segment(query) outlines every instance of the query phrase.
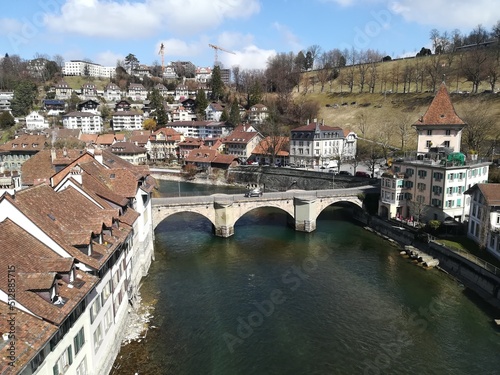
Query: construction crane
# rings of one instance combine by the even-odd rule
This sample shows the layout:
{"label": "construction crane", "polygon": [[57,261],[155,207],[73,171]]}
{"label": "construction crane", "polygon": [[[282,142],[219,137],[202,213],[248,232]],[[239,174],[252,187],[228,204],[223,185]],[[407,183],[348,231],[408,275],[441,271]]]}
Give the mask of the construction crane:
{"label": "construction crane", "polygon": [[157,53],[161,55],[162,69],[162,76],[163,78],[164,70],[164,45],[165,44],[161,43],[159,52]]}
{"label": "construction crane", "polygon": [[211,44],[209,44],[209,47],[213,48],[215,52],[214,65],[215,66],[219,65],[218,64],[218,50],[220,50],[228,53],[235,54],[234,52],[230,51],[218,46]]}

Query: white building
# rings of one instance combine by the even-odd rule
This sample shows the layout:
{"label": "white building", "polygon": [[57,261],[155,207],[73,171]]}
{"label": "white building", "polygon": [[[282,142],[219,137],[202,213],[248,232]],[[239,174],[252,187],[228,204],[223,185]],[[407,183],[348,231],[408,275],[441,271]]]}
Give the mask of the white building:
{"label": "white building", "polygon": [[121,111],[113,113],[111,123],[114,131],[131,130],[143,130],[143,123],[144,117],[140,112],[132,111]]}
{"label": "white building", "polygon": [[[16,276],[16,337],[15,366],[6,372],[25,375],[76,374],[108,374],[120,348],[128,318],[129,301],[133,301],[141,278],[147,273],[153,252],[151,202],[151,193],[154,183],[144,168],[138,169],[109,152],[96,150],[93,156],[85,152],[53,176],[49,168],[39,168],[50,172],[45,177],[51,182],[20,191],[14,197],[0,196],[0,240],[4,248],[0,255],[1,264],[15,265],[12,271]],[[7,316],[9,298],[4,283],[0,287],[0,310],[3,316]],[[0,324],[0,330],[7,333],[8,323],[6,318]],[[7,362],[0,364],[2,373]],[[2,346],[2,357],[6,353]]]}
{"label": "white building", "polygon": [[36,111],[32,111],[25,119],[27,129],[31,130],[42,129],[48,128],[50,126],[48,120],[43,116],[37,112]]}
{"label": "white building", "polygon": [[227,125],[225,122],[209,121],[180,121],[176,122],[171,122],[165,125],[166,128],[170,128],[181,134],[185,137],[206,139],[207,138],[218,138],[227,136],[235,128],[231,125]]}
{"label": "white building", "polygon": [[201,83],[208,83],[211,79],[212,75],[212,71],[211,67],[197,67],[195,71],[195,81]]}
{"label": "white building", "polygon": [[136,101],[142,101],[146,100],[148,93],[148,92],[142,84],[132,83],[131,83],[128,88],[127,95],[129,97],[133,100]]}
{"label": "white building", "polygon": [[84,76],[110,78],[114,77],[116,73],[116,67],[105,67],[99,64],[78,60],[73,60],[69,61],[66,61],[64,66],[62,70],[63,75],[68,76]]}
{"label": "white building", "polygon": [[485,248],[496,257],[500,260],[500,184],[477,184],[467,190],[465,194],[469,195],[470,203],[470,209],[467,216],[469,220],[467,233],[468,237],[478,243],[480,247]]}
{"label": "white building", "polygon": [[106,101],[118,101],[120,100],[122,96],[122,92],[120,88],[115,84],[111,82],[109,82],[104,91],[104,97]]}
{"label": "white building", "polygon": [[83,112],[71,112],[62,116],[63,124],[64,128],[69,129],[79,129],[83,133],[92,134],[101,133],[103,130],[103,120],[99,113]]}
{"label": "white building", "polygon": [[301,166],[314,168],[315,166],[326,165],[338,158],[347,159],[351,158],[356,154],[357,138],[354,133],[350,132],[346,133],[349,137],[346,138],[344,130],[338,127],[326,126],[322,122],[321,124],[315,120],[315,122],[291,130],[290,143],[290,163]]}
{"label": "white building", "polygon": [[469,200],[465,199],[464,192],[477,183],[484,183],[488,181],[489,162],[468,158],[460,152],[460,140],[462,130],[466,125],[455,112],[445,85],[443,83],[425,114],[413,126],[417,129],[418,141],[418,150],[413,154],[393,162],[392,169],[382,174],[381,194],[379,204],[379,216],[386,218],[417,219],[454,220],[460,222],[464,221],[469,211]]}

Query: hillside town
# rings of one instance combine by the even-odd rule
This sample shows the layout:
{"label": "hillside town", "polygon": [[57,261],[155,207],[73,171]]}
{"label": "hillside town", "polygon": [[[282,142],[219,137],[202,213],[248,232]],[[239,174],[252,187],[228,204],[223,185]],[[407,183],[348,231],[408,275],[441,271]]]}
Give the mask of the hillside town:
{"label": "hillside town", "polygon": [[[130,82],[125,89],[110,80],[103,89],[94,84],[93,78],[114,78],[118,69],[78,60],[65,62],[60,80],[46,90],[51,97],[40,100],[40,107],[23,116],[16,116],[12,136],[0,146],[0,263],[7,272],[0,272],[0,312],[5,318],[0,323],[3,340],[0,344],[0,374],[108,374],[117,355],[128,323],[129,306],[135,306],[141,281],[154,259],[152,197],[156,184],[150,168],[176,169],[186,180],[196,175],[225,179],[232,168],[244,168],[248,170],[313,171],[322,176],[343,178],[376,186],[379,190],[376,217],[387,221],[413,227],[435,222],[455,233],[464,231],[469,238],[495,258],[500,259],[500,183],[489,183],[490,170],[499,166],[492,157],[486,158],[469,149],[464,152],[462,134],[468,124],[457,114],[447,84],[443,81],[436,89],[424,114],[412,120],[416,150],[402,150],[387,145],[379,152],[380,140],[366,140],[351,124],[343,126],[312,116],[285,131],[276,125],[274,104],[260,100],[246,107],[236,101],[224,101],[214,98],[214,72],[223,84],[229,85],[232,73],[227,69],[201,67],[185,62],[185,67],[194,71],[194,77],[169,87],[160,82],[148,89],[140,82]],[[130,64],[128,74],[144,79],[154,77],[149,66]],[[0,92],[0,110],[10,115],[14,92]],[[177,79],[176,68],[170,64],[160,67],[164,78]],[[39,60],[29,64],[32,75],[45,69],[45,61]],[[86,81],[78,90],[68,84],[70,77],[85,77]],[[373,146],[362,154],[360,142]]]}

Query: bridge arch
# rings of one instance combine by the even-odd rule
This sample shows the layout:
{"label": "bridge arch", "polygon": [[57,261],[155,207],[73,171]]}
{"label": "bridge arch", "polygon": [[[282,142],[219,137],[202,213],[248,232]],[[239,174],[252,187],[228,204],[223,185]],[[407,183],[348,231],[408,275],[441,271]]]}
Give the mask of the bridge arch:
{"label": "bridge arch", "polygon": [[322,212],[328,207],[337,203],[346,203],[350,206],[358,208],[363,210],[363,204],[361,200],[357,197],[331,197],[329,198],[319,198],[317,202],[317,206],[316,215],[315,219],[317,219]]}
{"label": "bridge arch", "polygon": [[215,227],[215,215],[213,210],[213,206],[207,205],[203,207],[178,206],[180,207],[161,207],[161,206],[153,208],[153,230],[155,230],[158,225],[170,216],[181,213],[194,213],[200,215],[204,217],[210,221],[213,227]]}
{"label": "bridge arch", "polygon": [[276,208],[286,213],[293,219],[295,214],[294,210],[293,199],[290,199],[288,202],[284,201],[252,201],[243,204],[239,204],[238,208],[235,211],[231,225],[234,226],[238,220],[246,214],[256,209],[263,208]]}

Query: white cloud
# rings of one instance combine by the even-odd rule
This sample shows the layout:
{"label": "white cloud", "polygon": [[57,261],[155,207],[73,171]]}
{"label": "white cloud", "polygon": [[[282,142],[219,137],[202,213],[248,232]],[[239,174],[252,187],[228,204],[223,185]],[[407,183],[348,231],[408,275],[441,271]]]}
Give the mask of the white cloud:
{"label": "white cloud", "polygon": [[113,52],[108,50],[108,51],[101,52],[96,55],[95,60],[98,63],[104,66],[116,66],[118,60],[124,60],[125,57],[123,55],[119,54]]}
{"label": "white cloud", "polygon": [[46,14],[45,23],[51,30],[59,32],[68,32],[93,37],[138,38],[149,36],[158,31],[168,31],[173,34],[182,35],[199,33],[200,31],[213,28],[221,24],[224,20],[249,17],[261,11],[258,0],[213,0],[209,1],[189,0],[182,1],[174,0],[147,0],[143,1],[133,0],[128,1],[112,0],[108,1],[100,0],[67,0],[65,4],[61,7],[60,14]]}
{"label": "white cloud", "polygon": [[250,45],[240,50],[234,50],[235,55],[229,54],[219,54],[219,60],[222,62],[224,66],[229,68],[233,66],[238,65],[242,69],[265,69],[269,57],[276,55],[276,50],[269,50],[261,49],[254,45]]}
{"label": "white cloud", "polygon": [[278,32],[283,40],[284,43],[289,46],[292,50],[292,51],[297,52],[303,49],[304,47],[300,42],[299,37],[298,37],[285,25],[276,22],[272,25]]}
{"label": "white cloud", "polygon": [[498,0],[478,0],[470,1],[466,0],[460,1],[438,0],[421,0],[417,1],[411,0],[398,0],[391,2],[390,7],[391,11],[402,16],[405,20],[427,25],[435,26],[437,29],[450,28],[457,28],[463,31],[467,28],[472,28],[481,24],[489,29],[500,17],[500,13],[498,10]]}
{"label": "white cloud", "polygon": [[1,18],[0,21],[0,35],[2,36],[7,35],[10,33],[18,33],[21,31],[22,27],[22,23],[17,20],[9,18]]}

